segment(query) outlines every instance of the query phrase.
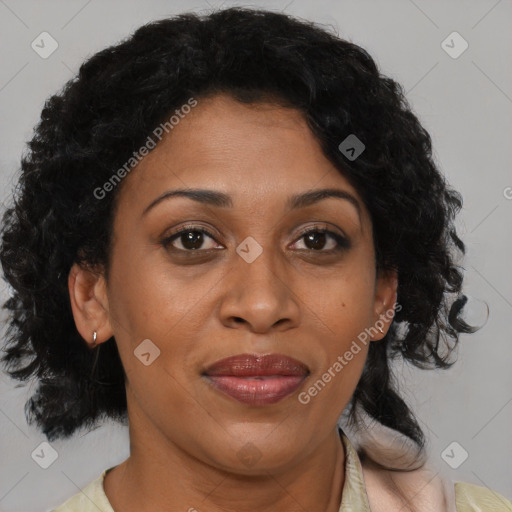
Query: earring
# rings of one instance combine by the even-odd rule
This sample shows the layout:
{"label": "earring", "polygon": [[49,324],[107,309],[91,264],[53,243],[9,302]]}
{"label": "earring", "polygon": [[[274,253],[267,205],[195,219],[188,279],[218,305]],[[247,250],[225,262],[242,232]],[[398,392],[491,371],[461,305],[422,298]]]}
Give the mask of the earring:
{"label": "earring", "polygon": [[383,334],[384,333],[382,327],[378,327],[378,330]]}
{"label": "earring", "polygon": [[93,333],[93,338],[92,347],[95,347],[96,345],[97,333],[95,330]]}

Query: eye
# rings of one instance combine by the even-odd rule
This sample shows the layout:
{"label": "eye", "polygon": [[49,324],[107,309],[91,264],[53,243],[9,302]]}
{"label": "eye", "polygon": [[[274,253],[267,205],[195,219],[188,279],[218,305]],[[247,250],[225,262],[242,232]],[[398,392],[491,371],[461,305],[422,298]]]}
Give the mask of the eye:
{"label": "eye", "polygon": [[[297,242],[303,239],[307,248],[301,250],[330,254],[351,248],[350,243],[347,238],[338,233],[323,227],[313,227],[303,231]],[[186,226],[160,242],[164,248],[182,252],[205,251],[215,249],[219,247],[204,247],[205,237],[215,241],[214,235],[208,230],[201,226]],[[177,247],[176,243],[180,243],[181,247]],[[331,245],[326,250],[325,247]],[[328,243],[330,238],[330,244]]]}
{"label": "eye", "polygon": [[[215,241],[214,235],[205,228],[200,226],[186,226],[179,231],[162,240],[161,244],[167,249],[171,246],[171,248],[180,251],[190,252],[193,251],[214,249],[214,247],[204,248],[203,245],[205,241],[205,236]],[[181,243],[181,248],[174,245],[174,241]]]}
{"label": "eye", "polygon": [[[347,238],[338,233],[323,227],[312,227],[314,228],[309,228],[301,233],[299,240],[304,240],[306,246],[305,250],[316,252],[320,252],[329,254],[350,248],[350,243]],[[327,243],[331,238],[331,244]],[[326,244],[329,248],[325,249]]]}

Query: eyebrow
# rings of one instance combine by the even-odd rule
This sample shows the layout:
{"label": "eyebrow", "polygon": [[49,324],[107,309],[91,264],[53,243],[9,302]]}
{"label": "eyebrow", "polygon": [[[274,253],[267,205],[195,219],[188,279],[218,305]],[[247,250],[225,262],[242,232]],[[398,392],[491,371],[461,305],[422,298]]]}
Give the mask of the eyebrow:
{"label": "eyebrow", "polygon": [[[146,215],[150,210],[163,201],[175,197],[185,197],[197,202],[215,207],[228,208],[233,208],[233,203],[229,195],[219,191],[204,189],[178,189],[167,191],[160,195],[147,206],[143,211],[142,216]],[[361,207],[359,201],[351,194],[347,191],[333,188],[327,188],[323,189],[318,189],[295,195],[289,197],[286,203],[286,207],[289,211],[309,206],[328,198],[338,198],[350,202],[354,207],[358,214],[359,220],[361,223]]]}

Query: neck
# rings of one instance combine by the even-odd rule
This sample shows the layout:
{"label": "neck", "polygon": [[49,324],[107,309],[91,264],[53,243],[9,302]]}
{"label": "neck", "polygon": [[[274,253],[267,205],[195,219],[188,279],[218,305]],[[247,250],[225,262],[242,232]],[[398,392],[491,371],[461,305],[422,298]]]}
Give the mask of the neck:
{"label": "neck", "polygon": [[338,512],[340,504],[345,475],[344,468],[345,452],[336,427],[311,455],[304,458],[296,465],[280,472],[265,472],[257,476],[232,473],[208,464],[186,453],[166,439],[160,447],[151,436],[130,432],[131,456],[107,474],[104,480],[105,492],[115,512],[140,512],[169,509],[196,512],[204,510],[211,512],[288,512],[294,510],[303,510],[323,512]]}

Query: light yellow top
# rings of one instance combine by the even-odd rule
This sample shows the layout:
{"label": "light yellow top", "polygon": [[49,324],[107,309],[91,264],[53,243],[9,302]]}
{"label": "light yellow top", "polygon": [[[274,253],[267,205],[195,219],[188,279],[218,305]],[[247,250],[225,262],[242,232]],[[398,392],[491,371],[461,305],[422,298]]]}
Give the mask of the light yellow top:
{"label": "light yellow top", "polygon": [[[345,467],[345,479],[339,512],[371,512],[361,462],[355,449],[344,433],[340,431],[340,435],[346,452]],[[512,502],[501,495],[487,488],[458,481],[455,485],[456,512],[512,512]],[[123,512],[121,511],[114,511],[104,491],[103,480],[106,473],[113,468],[109,468],[104,470],[100,476],[89,484],[80,492],[73,496],[52,512]]]}

